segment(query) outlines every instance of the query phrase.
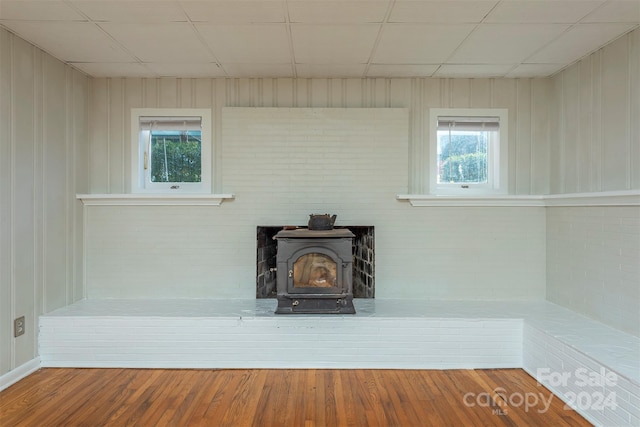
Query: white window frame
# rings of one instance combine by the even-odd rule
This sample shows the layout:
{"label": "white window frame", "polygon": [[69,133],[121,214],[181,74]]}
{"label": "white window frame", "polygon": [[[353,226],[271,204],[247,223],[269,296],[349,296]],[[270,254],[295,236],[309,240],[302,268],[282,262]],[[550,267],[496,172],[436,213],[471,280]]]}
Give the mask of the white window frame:
{"label": "white window frame", "polygon": [[[132,108],[131,113],[131,193],[163,193],[167,194],[190,193],[211,193],[212,185],[212,154],[211,109],[175,108]],[[145,153],[148,149],[148,145],[141,136],[140,117],[201,117],[201,183],[149,183],[144,165]]]}
{"label": "white window frame", "polygon": [[[429,122],[430,126],[429,135],[429,173],[430,193],[436,195],[463,195],[508,194],[508,110],[492,108],[431,108],[429,112]],[[488,168],[488,182],[483,184],[437,183],[438,166],[437,145],[437,139],[438,117],[499,117],[499,136],[498,141],[491,141],[488,150],[487,162]]]}

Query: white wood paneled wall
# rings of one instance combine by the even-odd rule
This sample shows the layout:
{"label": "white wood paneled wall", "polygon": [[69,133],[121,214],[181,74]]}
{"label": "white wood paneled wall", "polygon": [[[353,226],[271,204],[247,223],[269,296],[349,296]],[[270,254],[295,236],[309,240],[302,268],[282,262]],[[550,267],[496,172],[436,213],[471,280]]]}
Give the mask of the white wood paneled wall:
{"label": "white wood paneled wall", "polygon": [[409,191],[419,194],[428,190],[428,109],[438,107],[509,108],[510,194],[543,194],[549,191],[549,102],[551,98],[549,79],[437,79],[425,78],[403,79],[201,79],[179,78],[146,79],[132,78],[100,78],[90,80],[90,168],[89,192],[94,193],[130,193],[130,180],[129,117],[131,107],[170,107],[213,108],[214,150],[218,153],[214,166],[214,191],[220,191],[220,159],[219,155],[221,112],[223,107],[353,107],[369,108],[390,107],[408,108],[410,112],[409,147]]}
{"label": "white wood paneled wall", "polygon": [[550,161],[551,165],[550,193],[569,193],[635,189],[640,189],[640,30],[635,30],[587,57],[559,74],[552,79],[553,90]]}
{"label": "white wood paneled wall", "polygon": [[[88,78],[5,30],[0,29],[0,376],[28,362],[37,356],[37,321],[40,314],[76,301],[82,296],[82,262],[83,258],[82,207],[74,198],[76,192],[86,191],[88,178],[87,113]],[[13,318],[26,316],[26,335],[13,338]]]}
{"label": "white wood paneled wall", "polygon": [[[554,88],[551,154],[551,191],[557,193],[592,192],[614,190],[640,189],[640,30],[635,30],[565,70],[553,79]],[[547,298],[551,301],[630,333],[640,336],[640,212],[637,207],[584,207],[580,208],[548,208],[546,217],[547,225]]]}
{"label": "white wood paneled wall", "polygon": [[[130,191],[129,110],[138,107],[212,108],[214,193],[237,192],[237,200],[212,211],[188,207],[179,211],[190,219],[189,230],[175,229],[175,235],[215,231],[215,239],[209,240],[205,251],[187,247],[194,242],[186,238],[170,244],[197,256],[175,258],[186,262],[179,271],[189,272],[186,277],[174,278],[178,271],[168,258],[144,257],[145,243],[141,234],[155,242],[149,220],[168,224],[179,209],[131,207],[88,207],[87,234],[87,294],[90,298],[163,296],[168,297],[250,297],[255,294],[255,225],[278,225],[284,221],[302,223],[310,208],[291,218],[283,213],[277,218],[264,217],[267,207],[253,204],[248,211],[245,204],[256,192],[242,187],[232,174],[233,163],[223,156],[223,111],[224,107],[333,108],[406,108],[408,115],[408,130],[402,134],[407,159],[386,165],[392,175],[405,174],[405,181],[380,204],[363,206],[359,214],[348,215],[345,206],[334,212],[351,224],[376,225],[378,258],[376,262],[377,296],[453,299],[521,299],[544,298],[544,213],[542,208],[438,210],[419,210],[393,199],[400,192],[423,193],[428,189],[428,114],[431,107],[509,108],[510,193],[537,194],[548,192],[549,117],[550,81],[546,79],[277,79],[98,78],[90,80],[89,111],[89,188],[91,193],[126,193]],[[254,148],[234,155],[249,163],[254,156],[273,157]],[[378,192],[374,178],[368,191],[354,194],[349,205]],[[255,172],[267,177],[273,173],[268,164],[262,164]],[[394,211],[394,215],[378,221],[381,212]],[[256,188],[269,192],[262,181],[254,181]],[[297,203],[312,203],[301,193]],[[158,226],[154,234],[159,238],[163,229]],[[307,179],[299,174],[288,179]],[[473,243],[467,238],[477,232]],[[157,267],[145,268],[150,263],[157,263]],[[154,248],[164,247],[160,241]]]}

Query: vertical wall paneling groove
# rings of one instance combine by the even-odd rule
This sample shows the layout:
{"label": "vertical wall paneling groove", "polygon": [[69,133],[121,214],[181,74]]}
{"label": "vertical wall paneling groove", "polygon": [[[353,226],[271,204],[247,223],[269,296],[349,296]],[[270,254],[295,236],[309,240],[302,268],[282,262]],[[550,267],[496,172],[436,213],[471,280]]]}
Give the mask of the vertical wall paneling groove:
{"label": "vertical wall paneling groove", "polygon": [[518,194],[532,194],[534,190],[532,186],[532,166],[533,162],[532,155],[534,141],[532,141],[532,126],[533,118],[537,113],[533,108],[533,79],[524,79],[519,81],[523,87],[522,97],[521,95],[522,112],[519,116],[518,122],[520,130],[518,140],[519,148],[517,151],[519,161],[516,165],[516,177],[518,177]]}
{"label": "vertical wall paneling groove", "polygon": [[490,79],[490,95],[489,104],[492,108],[496,108],[494,95],[495,91],[495,79]]}
{"label": "vertical wall paneling groove", "polygon": [[[629,74],[630,80],[630,99],[631,103],[629,112],[630,116],[630,140],[631,146],[629,160],[640,158],[640,121],[640,80],[632,77],[640,75],[640,31],[636,30],[630,36],[629,54],[631,59],[629,62],[630,68]],[[632,164],[630,188],[640,188],[640,167],[635,167]]]}
{"label": "vertical wall paneling groove", "polygon": [[[522,138],[521,131],[522,127],[521,120],[517,120],[518,126],[516,130],[516,139],[515,144],[512,145],[513,148],[510,151],[510,155],[515,159],[515,163],[511,163],[511,158],[509,161],[510,164],[515,165],[515,168],[519,168],[520,165],[519,156],[518,157],[520,151],[518,146],[520,143]],[[521,101],[522,97],[520,92],[522,79],[516,81],[515,101],[516,111],[519,113],[521,108]],[[514,191],[517,195],[522,193],[519,191],[519,187],[521,184],[521,180],[519,179],[517,174],[510,172],[510,175],[513,175],[513,183]],[[519,118],[522,115],[518,114]]]}
{"label": "vertical wall paneling groove", "polygon": [[[31,157],[30,155],[29,180],[32,182],[31,209],[30,215],[31,219],[30,227],[33,233],[29,236],[32,240],[29,246],[32,253],[32,262],[30,266],[31,270],[28,275],[31,277],[31,290],[28,296],[28,305],[32,307],[30,315],[35,318],[35,313],[38,313],[37,297],[38,279],[38,240],[39,240],[37,227],[38,223],[38,197],[39,193],[38,189],[39,185],[38,173],[36,169],[38,166],[38,146],[37,115],[38,104],[37,95],[36,82],[39,76],[38,72],[37,53],[33,47],[29,46],[29,61],[32,71],[30,75],[31,94],[32,96],[29,102],[32,107],[29,113],[32,130],[30,143],[32,147]],[[29,349],[37,349],[37,334],[34,333],[28,337],[29,341]]]}
{"label": "vertical wall paneling groove", "polygon": [[190,97],[190,108],[197,108],[196,104],[197,98],[196,96],[197,92],[197,84],[198,80],[195,80],[191,82],[190,89],[191,90]]}
{"label": "vertical wall paneling groove", "polygon": [[124,127],[124,117],[123,93],[124,79],[120,78],[109,78],[109,102],[108,115],[109,119],[108,136],[108,162],[110,166],[109,181],[110,192],[117,193],[125,191],[123,178],[125,166],[123,161],[124,157],[123,142],[121,141],[122,131]]}
{"label": "vertical wall paneling groove", "polygon": [[183,97],[184,93],[183,89],[184,79],[182,78],[177,78],[176,81],[176,105],[182,108],[185,108],[184,98]]}
{"label": "vertical wall paneling groove", "polygon": [[578,191],[577,180],[577,157],[578,131],[579,125],[578,120],[580,116],[579,111],[580,109],[578,85],[579,77],[579,71],[578,67],[571,67],[563,77],[563,117],[562,121],[563,125],[563,149],[562,153],[564,178],[563,192],[568,193],[574,193]]}
{"label": "vertical wall paneling groove", "polygon": [[482,78],[471,79],[471,81],[470,108],[486,108],[487,105],[491,105],[491,89],[492,79]]}
{"label": "vertical wall paneling groove", "polygon": [[241,106],[245,106],[250,105],[251,89],[251,80],[246,78],[240,78],[236,79],[235,90],[235,96],[237,105]]}
{"label": "vertical wall paneling groove", "polygon": [[517,97],[517,84],[520,79],[494,79],[494,85],[493,96],[495,108],[505,108],[509,110],[508,147],[509,169],[508,173],[509,179],[509,193],[515,193],[516,159],[514,155],[515,149],[517,142],[518,118]]}
{"label": "vertical wall paneling groove", "polygon": [[[7,267],[9,274],[8,280],[9,296],[8,302],[9,324],[6,329],[9,331],[8,338],[12,336],[12,320],[16,315],[15,267],[14,263],[17,256],[15,250],[15,187],[16,183],[15,178],[16,161],[15,144],[15,126],[14,122],[15,112],[15,103],[14,66],[15,62],[14,57],[14,36],[11,36],[8,47],[8,67],[10,67],[10,71],[7,76],[9,81],[9,95],[8,116],[10,119],[8,140],[9,150],[9,172],[8,213],[10,227],[8,239],[9,263]],[[9,339],[10,358],[9,359],[9,368],[16,367],[16,343],[14,339]]]}
{"label": "vertical wall paneling groove", "polygon": [[[65,67],[65,102],[66,120],[65,135],[64,139],[65,143],[65,150],[68,163],[65,168],[66,173],[65,194],[70,195],[75,194],[75,164],[74,159],[75,147],[74,134],[73,107],[73,95],[74,91],[73,80],[73,76],[74,70],[69,67]],[[66,198],[65,217],[66,243],[65,264],[66,268],[65,273],[65,290],[66,296],[65,301],[73,301],[74,277],[73,271],[74,239],[73,228],[74,224],[73,217],[74,207],[75,201],[73,197]]]}
{"label": "vertical wall paneling groove", "polygon": [[631,74],[633,70],[633,53],[632,49],[633,43],[632,44],[633,36],[630,35],[625,38],[627,50],[627,57],[629,58],[628,65],[628,70],[627,74],[628,80],[626,83],[628,88],[628,96],[627,115],[626,119],[628,134],[627,145],[627,157],[626,180],[626,188],[631,188],[633,169],[632,159],[631,155],[634,151],[633,149],[631,123],[633,118],[632,114],[633,110],[633,102],[632,98],[633,90],[633,77]]}
{"label": "vertical wall paneling groove", "polygon": [[176,92],[177,92],[177,79],[173,78],[159,78],[158,81],[158,85],[159,91],[158,98],[160,102],[160,108],[167,108],[176,107],[178,99]]}
{"label": "vertical wall paneling groove", "polygon": [[534,148],[535,140],[533,136],[533,129],[534,125],[533,121],[533,117],[535,113],[534,94],[534,80],[530,78],[529,82],[529,86],[530,90],[529,95],[529,109],[530,113],[529,120],[529,131],[527,136],[529,142],[528,147],[528,151],[527,155],[529,159],[529,163],[528,167],[529,169],[528,180],[529,184],[528,186],[530,193],[535,194],[540,194],[535,191],[534,184],[535,180],[534,171]]}
{"label": "vertical wall paneling groove", "polygon": [[[228,96],[225,90],[226,82],[222,79],[214,79],[211,84],[211,98],[209,106],[212,106],[212,114],[213,118],[212,123],[214,140],[212,141],[213,165],[213,174],[215,177],[215,181],[213,184],[214,191],[218,193],[222,192],[223,187],[222,176],[222,129],[221,125],[222,119],[222,107],[227,103]],[[276,95],[272,99],[277,100]]]}
{"label": "vertical wall paneling groove", "polygon": [[409,192],[421,193],[425,191],[423,184],[425,175],[426,165],[424,155],[425,150],[422,141],[425,141],[424,127],[422,117],[426,115],[422,102],[422,96],[423,91],[422,82],[424,80],[413,78],[411,82],[410,94],[411,98],[411,108],[409,137],[410,145],[408,164],[410,165],[410,177]]}
{"label": "vertical wall paneling groove", "polygon": [[360,104],[358,104],[364,108],[369,107],[368,102],[368,94],[370,79],[362,79],[361,81],[360,79],[361,91],[361,95]]}
{"label": "vertical wall paneling groove", "polygon": [[46,102],[47,98],[46,93],[46,88],[48,84],[47,77],[45,72],[46,66],[44,55],[41,55],[42,61],[42,82],[41,105],[42,113],[41,120],[39,127],[42,133],[42,159],[41,163],[42,171],[42,208],[42,226],[41,230],[42,238],[42,246],[41,250],[42,258],[42,296],[42,305],[43,313],[48,312],[48,307],[49,295],[55,293],[47,287],[48,269],[47,257],[48,233],[48,225],[47,218],[49,206],[47,202],[47,196],[46,192],[47,186],[47,164],[46,166],[48,137],[45,114],[46,116],[47,107]]}
{"label": "vertical wall paneling groove", "polygon": [[552,161],[555,160],[556,167],[552,169],[556,172],[556,176],[552,176],[551,180],[556,189],[556,193],[565,193],[565,155],[564,157],[565,149],[564,143],[565,131],[565,102],[563,94],[564,92],[564,73],[557,80],[557,86],[554,92],[559,102],[557,109],[557,115],[555,118],[557,125],[557,132],[555,135],[556,139],[555,152],[552,151]]}
{"label": "vertical wall paneling groove", "polygon": [[[88,81],[86,75],[74,70],[74,81],[73,90],[74,94],[73,111],[74,118],[73,123],[73,163],[74,175],[72,196],[78,193],[86,193],[88,186],[88,146],[87,142],[88,134],[87,130],[88,116],[87,112],[88,102]],[[72,301],[76,301],[86,296],[83,290],[84,284],[83,278],[84,272],[84,214],[82,203],[78,200],[74,200],[72,207],[73,211],[73,229],[74,238],[73,243],[75,250],[73,257],[73,277],[74,289]]]}
{"label": "vertical wall paneling groove", "polygon": [[624,36],[602,49],[603,57],[602,93],[603,103],[607,107],[602,110],[603,114],[602,121],[605,138],[606,148],[603,158],[603,190],[628,189],[629,163],[629,126],[627,110],[629,106],[629,61],[627,43],[629,36]]}
{"label": "vertical wall paneling groove", "polygon": [[593,191],[602,191],[602,163],[603,153],[602,112],[602,87],[601,83],[602,69],[602,54],[599,50],[591,56],[594,62],[593,71],[593,98],[594,102],[593,109],[592,134],[594,137],[593,147],[591,153],[592,156],[590,164],[592,168],[592,180],[594,187],[592,187]]}
{"label": "vertical wall paneling groove", "polygon": [[105,140],[106,142],[106,157],[104,160],[106,163],[108,168],[106,176],[107,182],[106,181],[107,188],[107,192],[110,193],[112,192],[111,179],[112,172],[111,161],[111,127],[112,119],[111,121],[112,85],[113,78],[106,78],[106,97],[107,95],[106,104],[106,115],[107,125],[106,129],[107,131]]}
{"label": "vertical wall paneling groove", "polygon": [[126,143],[128,139],[126,129],[130,126],[127,126],[128,116],[127,104],[125,96],[126,96],[126,80],[120,84],[120,97],[123,101],[123,107],[121,108],[119,120],[122,124],[119,137],[120,141],[120,152],[123,158],[120,179],[122,192],[126,192],[130,186],[127,186],[126,172],[128,163],[126,162],[127,156],[127,152],[130,152],[128,143]]}
{"label": "vertical wall paneling groove", "polygon": [[550,100],[548,85],[545,79],[532,79],[531,84],[531,104],[530,149],[531,149],[530,156],[531,161],[530,170],[531,194],[547,194],[549,191],[548,181],[549,175],[549,153],[550,149],[549,144],[545,144],[544,141],[549,141],[550,137],[549,123],[550,110],[549,106]]}
{"label": "vertical wall paneling groove", "polygon": [[[81,282],[82,268],[82,250],[76,242],[82,239],[82,228],[76,224],[82,219],[82,211],[77,211],[75,196],[77,179],[83,181],[85,187],[103,188],[100,176],[106,173],[104,163],[89,176],[89,165],[88,128],[87,79],[84,75],[74,78],[77,72],[7,31],[0,29],[0,151],[0,377],[36,358],[38,349],[37,332],[38,317],[43,312],[63,306],[81,297],[74,292],[76,276]],[[26,334],[13,338],[13,318],[25,315]],[[83,144],[84,156],[79,156],[76,147]],[[102,133],[92,129],[98,142]],[[96,114],[102,106],[91,113]]]}
{"label": "vertical wall paneling groove", "polygon": [[[35,146],[34,165],[35,198],[34,211],[34,227],[36,239],[34,243],[35,252],[34,265],[34,306],[36,313],[44,313],[46,292],[45,279],[45,235],[44,230],[45,222],[44,218],[45,200],[44,190],[46,177],[44,173],[44,131],[43,127],[44,105],[44,81],[43,52],[33,48],[34,54],[35,71],[34,82],[34,117],[35,129],[34,142]],[[33,334],[34,348],[37,348],[37,334]]]}
{"label": "vertical wall paneling groove", "polygon": [[593,107],[591,96],[592,81],[591,70],[591,61],[588,57],[589,60],[581,62],[578,67],[579,77],[578,81],[579,85],[578,103],[579,107],[578,128],[577,140],[582,141],[586,149],[578,149],[576,154],[577,180],[577,187],[576,191],[581,192],[587,191],[591,188],[588,161],[589,163],[589,150],[592,145],[591,140],[591,132],[588,131],[590,124]]}
{"label": "vertical wall paneling groove", "polygon": [[11,119],[10,102],[12,98],[11,79],[11,60],[10,55],[11,35],[5,31],[0,31],[0,93],[4,94],[0,98],[0,202],[0,252],[0,326],[0,374],[9,371],[12,365],[13,343],[11,337],[11,328],[4,325],[12,325],[12,303],[11,276],[12,255],[11,244],[12,225],[11,220],[11,189],[12,185],[11,140]]}

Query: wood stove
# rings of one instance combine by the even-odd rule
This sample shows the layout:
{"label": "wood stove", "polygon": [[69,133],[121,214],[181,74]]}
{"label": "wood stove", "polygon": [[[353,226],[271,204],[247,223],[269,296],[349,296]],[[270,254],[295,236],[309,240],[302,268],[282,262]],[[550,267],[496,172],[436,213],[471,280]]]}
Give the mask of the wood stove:
{"label": "wood stove", "polygon": [[277,241],[277,314],[355,314],[353,303],[352,276],[353,259],[352,252],[352,241],[355,236],[349,229],[313,230],[301,228],[291,230],[283,229],[274,236]]}

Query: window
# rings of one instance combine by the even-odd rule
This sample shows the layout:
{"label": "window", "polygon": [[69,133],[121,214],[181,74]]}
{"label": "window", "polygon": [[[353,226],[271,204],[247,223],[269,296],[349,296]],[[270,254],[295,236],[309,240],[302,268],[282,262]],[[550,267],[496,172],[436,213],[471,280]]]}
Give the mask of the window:
{"label": "window", "polygon": [[507,145],[507,109],[431,109],[430,114],[430,190],[432,194],[470,195],[475,194],[507,193],[508,164]]}
{"label": "window", "polygon": [[207,193],[211,191],[211,111],[207,109],[132,109],[132,193],[148,192],[157,193]]}

